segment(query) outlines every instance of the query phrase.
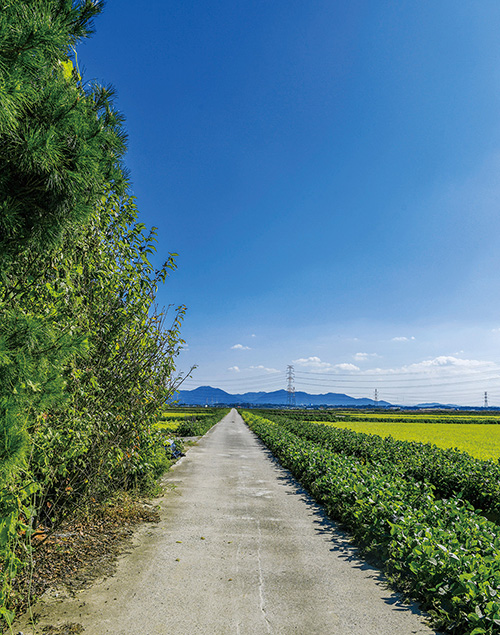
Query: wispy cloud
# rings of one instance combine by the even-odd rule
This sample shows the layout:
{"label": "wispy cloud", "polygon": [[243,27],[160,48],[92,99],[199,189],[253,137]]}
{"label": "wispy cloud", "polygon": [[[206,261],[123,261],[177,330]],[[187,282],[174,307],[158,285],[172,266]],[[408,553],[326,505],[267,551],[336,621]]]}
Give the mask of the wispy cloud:
{"label": "wispy cloud", "polygon": [[317,370],[333,370],[333,365],[327,362],[323,362],[319,357],[315,356],[310,356],[310,357],[293,360],[293,363],[300,366]]}
{"label": "wispy cloud", "polygon": [[272,374],[280,373],[281,371],[277,369],[265,367],[264,365],[258,365],[256,366],[250,366],[249,368],[253,370],[258,370],[263,371],[267,373]]}
{"label": "wispy cloud", "polygon": [[245,346],[241,344],[236,344],[230,347],[233,350],[251,350],[251,348],[247,346]]}
{"label": "wispy cloud", "polygon": [[[500,372],[500,366],[493,362],[463,358],[449,355],[443,355],[399,367],[387,368],[376,367],[362,370],[353,363],[342,363],[334,364],[323,361],[317,356],[313,356],[293,360],[294,365],[313,372],[322,372],[334,374],[342,372],[356,372],[357,376],[363,375],[372,376],[377,375],[381,377],[391,375],[422,374],[423,376],[434,377],[446,374],[453,376],[489,372]],[[371,357],[380,357],[376,354],[359,353],[354,356],[357,361],[365,361]]]}
{"label": "wispy cloud", "polygon": [[415,337],[413,336],[409,337],[403,336],[392,337],[391,341],[396,342],[406,342],[415,340]]}
{"label": "wispy cloud", "polygon": [[228,371],[235,372],[239,373],[240,372],[240,368],[237,366],[233,366],[228,368]]}
{"label": "wispy cloud", "polygon": [[403,367],[404,368],[412,371],[417,370],[431,369],[438,368],[465,369],[469,370],[474,369],[479,369],[494,368],[497,366],[492,362],[459,358],[452,356],[438,356],[438,357]]}
{"label": "wispy cloud", "polygon": [[350,363],[346,363],[332,364],[328,362],[323,362],[318,356],[311,356],[307,358],[300,358],[296,360],[293,360],[293,363],[299,366],[313,370],[325,372],[351,371],[360,370],[358,367]]}
{"label": "wispy cloud", "polygon": [[364,353],[360,352],[358,353],[357,353],[353,356],[355,360],[359,362],[366,361],[371,358],[376,358],[381,357],[376,353]]}
{"label": "wispy cloud", "polygon": [[434,358],[396,368],[379,368],[363,371],[363,374],[396,375],[415,374],[421,373],[431,377],[448,373],[454,375],[460,375],[487,372],[499,372],[500,368],[496,363],[488,361],[465,359],[452,356],[439,356]]}
{"label": "wispy cloud", "polygon": [[359,367],[351,363],[339,363],[341,364],[336,364],[333,369],[336,369],[344,371],[360,371]]}

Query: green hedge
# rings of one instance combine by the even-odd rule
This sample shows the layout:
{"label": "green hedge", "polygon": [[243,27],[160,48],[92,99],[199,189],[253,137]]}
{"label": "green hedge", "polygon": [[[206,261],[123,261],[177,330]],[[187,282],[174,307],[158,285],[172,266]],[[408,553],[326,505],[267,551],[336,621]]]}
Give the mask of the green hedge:
{"label": "green hedge", "polygon": [[500,517],[500,463],[477,459],[464,452],[452,449],[443,449],[431,444],[396,440],[389,436],[385,438],[378,436],[295,419],[286,415],[269,415],[269,419],[274,421],[291,432],[319,444],[333,451],[342,453],[376,465],[392,474],[427,482],[433,486],[436,498],[447,498],[457,496],[466,500],[492,520],[497,521]]}
{"label": "green hedge", "polygon": [[383,563],[388,576],[413,597],[433,616],[436,627],[457,635],[493,634],[500,632],[500,528],[475,511],[469,503],[458,498],[436,500],[431,485],[388,473],[385,469],[352,456],[336,453],[307,439],[300,437],[272,422],[252,413],[242,413],[245,420],[277,457],[326,508],[330,516],[342,522],[350,531],[359,545]]}
{"label": "green hedge", "polygon": [[188,419],[183,419],[175,431],[175,435],[181,437],[198,436],[202,436],[224,417],[229,411],[229,409],[220,409],[222,410],[217,410],[212,414],[208,414],[203,413],[203,416],[196,417],[196,415],[194,415]]}

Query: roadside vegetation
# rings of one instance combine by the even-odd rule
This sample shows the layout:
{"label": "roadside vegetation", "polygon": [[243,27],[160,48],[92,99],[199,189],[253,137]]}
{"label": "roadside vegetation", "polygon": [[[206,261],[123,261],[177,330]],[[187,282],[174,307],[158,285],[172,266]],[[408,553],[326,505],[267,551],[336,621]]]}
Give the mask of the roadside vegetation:
{"label": "roadside vegetation", "polygon": [[120,490],[147,491],[172,460],[165,448],[165,432],[155,426],[180,381],[174,362],[184,343],[179,333],[185,307],[157,307],[157,290],[175,268],[175,254],[170,254],[161,266],[151,264],[156,245],[155,231],[141,224],[122,160],[127,146],[122,116],[113,106],[113,89],[82,80],[75,46],[93,32],[93,21],[103,8],[100,0],[21,0],[4,3],[0,12],[0,623],[7,624],[13,620],[12,584],[22,576],[35,548],[35,534],[53,532],[70,514],[93,503],[99,504]]}
{"label": "roadside vegetation", "polygon": [[467,453],[476,458],[486,460],[490,459],[497,462],[500,455],[500,421],[496,423],[477,423],[472,419],[458,423],[441,422],[437,419],[433,422],[423,423],[416,421],[405,421],[401,422],[389,420],[385,421],[354,420],[327,424],[339,428],[343,428],[358,432],[392,438],[402,441],[410,441],[433,444],[442,449],[452,448]]}
{"label": "roadside vegetation", "polygon": [[333,451],[357,458],[365,464],[372,464],[386,471],[389,476],[393,474],[428,483],[431,485],[437,497],[442,498],[459,496],[490,517],[496,519],[500,519],[500,465],[498,461],[476,459],[467,453],[455,450],[451,447],[444,449],[430,443],[402,441],[389,437],[384,438],[378,435],[353,432],[349,429],[339,428],[334,424],[322,425],[312,421],[303,421],[287,414],[279,414],[273,413],[266,416],[291,432],[321,445]]}
{"label": "roadside vegetation", "polygon": [[[163,494],[164,483],[160,480],[151,482],[151,486],[125,489],[117,489],[98,499],[84,496],[78,505],[67,509],[67,514],[60,521],[49,526],[37,524],[31,536],[32,547],[28,566],[21,566],[15,578],[10,596],[10,608],[15,610],[16,614],[32,610],[38,597],[50,588],[67,590],[71,593],[86,586],[97,578],[110,575],[114,571],[116,556],[129,546],[134,527],[140,523],[155,523],[161,520],[154,498]],[[204,433],[219,421],[229,410],[215,408],[196,412],[175,408],[163,414],[160,421],[155,424],[154,428],[161,430],[162,448],[162,463],[164,467],[169,467],[184,455],[185,448],[193,443],[195,439],[182,437],[176,430],[165,428],[163,417],[173,418],[178,422],[189,421],[190,425],[201,425]]]}
{"label": "roadside vegetation", "polygon": [[162,430],[168,430],[178,437],[194,437],[203,435],[224,416],[229,413],[230,408],[211,408],[209,409],[191,409],[186,412],[182,408],[180,412],[165,412],[162,419],[157,423],[156,428]]}
{"label": "roadside vegetation", "polygon": [[411,597],[416,598],[431,615],[437,628],[456,635],[492,635],[500,631],[500,518],[499,462],[477,460],[463,452],[441,449],[429,444],[398,441],[336,428],[300,419],[300,414],[268,411],[264,414],[253,412],[242,412],[244,419],[278,458],[326,509],[331,517],[341,522],[349,531],[359,546],[385,570],[390,580]]}

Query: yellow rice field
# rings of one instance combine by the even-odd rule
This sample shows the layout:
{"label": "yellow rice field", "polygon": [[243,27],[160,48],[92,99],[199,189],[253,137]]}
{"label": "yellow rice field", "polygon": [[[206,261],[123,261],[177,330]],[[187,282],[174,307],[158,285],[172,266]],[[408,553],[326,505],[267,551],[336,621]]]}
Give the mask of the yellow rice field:
{"label": "yellow rice field", "polygon": [[184,411],[165,411],[164,417],[170,419],[183,419],[188,418],[191,416],[196,416],[197,418],[211,414],[212,414],[212,411],[208,412],[202,411],[190,411],[186,410]]}
{"label": "yellow rice field", "polygon": [[162,419],[154,425],[158,429],[173,432],[177,429],[182,420],[196,417],[198,420],[203,417],[213,413],[211,411],[207,412],[193,409],[194,410],[185,410],[165,411]]}
{"label": "yellow rice field", "polygon": [[346,428],[359,432],[378,435],[384,437],[390,436],[399,440],[432,443],[439,447],[446,448],[454,448],[464,451],[477,458],[497,460],[500,456],[500,425],[492,424],[470,424],[393,422],[389,421],[385,422],[353,421],[339,422],[328,424],[341,428]]}

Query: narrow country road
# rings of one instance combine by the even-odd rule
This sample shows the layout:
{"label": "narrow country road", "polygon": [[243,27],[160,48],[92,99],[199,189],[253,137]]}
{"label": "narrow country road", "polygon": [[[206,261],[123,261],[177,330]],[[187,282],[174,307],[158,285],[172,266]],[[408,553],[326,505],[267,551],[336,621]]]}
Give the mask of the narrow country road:
{"label": "narrow country road", "polygon": [[162,500],[162,521],[139,534],[136,547],[121,558],[115,575],[62,602],[51,600],[41,607],[42,616],[36,631],[24,624],[16,629],[26,635],[42,632],[43,625],[83,624],[85,635],[258,635],[262,634],[303,635],[421,635],[434,633],[423,621],[416,608],[405,605],[385,586],[378,572],[357,559],[355,550],[302,489],[277,463],[233,409],[167,475],[166,482],[174,485]]}

